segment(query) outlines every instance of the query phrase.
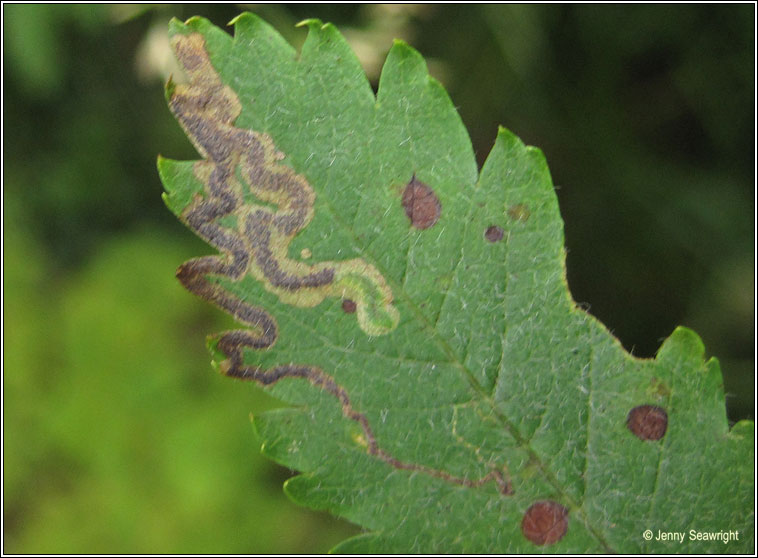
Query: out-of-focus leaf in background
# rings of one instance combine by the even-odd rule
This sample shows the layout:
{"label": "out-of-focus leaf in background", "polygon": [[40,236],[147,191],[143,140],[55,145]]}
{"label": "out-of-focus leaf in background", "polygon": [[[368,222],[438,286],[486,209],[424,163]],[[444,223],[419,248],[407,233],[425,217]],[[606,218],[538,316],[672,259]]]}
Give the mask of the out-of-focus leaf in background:
{"label": "out-of-focus leaf in background", "polygon": [[[252,389],[213,374],[202,343],[206,332],[222,330],[219,314],[185,292],[172,276],[177,264],[204,250],[165,209],[154,163],[157,152],[178,160],[197,156],[166,108],[162,87],[172,62],[165,39],[168,19],[203,15],[221,27],[244,9],[236,6],[181,6],[4,5],[3,219],[4,552],[315,552],[328,549],[355,529],[288,503],[280,488],[288,473],[259,458],[247,414],[268,404]],[[501,123],[546,153],[565,223],[570,290],[638,356],[650,356],[677,323],[698,330],[710,354],[721,360],[730,420],[754,417],[753,289],[754,97],[753,7],[749,5],[559,6],[454,6],[266,5],[254,8],[296,47],[306,35],[293,24],[309,16],[333,22],[343,30],[368,70],[383,59],[393,37],[405,38],[428,59],[432,73],[442,80],[469,130],[481,164]]]}
{"label": "out-of-focus leaf in background", "polygon": [[[16,256],[20,265],[6,266],[6,328],[4,366],[5,371],[4,446],[6,550],[50,553],[111,552],[271,552],[326,548],[350,532],[322,516],[294,510],[278,486],[288,473],[263,460],[253,442],[247,418],[251,409],[269,408],[272,404],[258,393],[208,373],[204,351],[186,347],[183,340],[194,337],[199,324],[208,323],[210,317],[174,286],[173,263],[187,257],[186,249],[156,229],[147,229],[102,243],[97,256],[64,279],[52,276],[32,241],[6,243],[7,257]],[[7,319],[10,313],[24,318]]]}

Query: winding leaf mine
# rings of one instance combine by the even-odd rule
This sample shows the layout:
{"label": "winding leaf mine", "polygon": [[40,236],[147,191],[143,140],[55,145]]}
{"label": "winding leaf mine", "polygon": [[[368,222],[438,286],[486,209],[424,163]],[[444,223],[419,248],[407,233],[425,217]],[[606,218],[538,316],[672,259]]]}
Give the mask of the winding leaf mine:
{"label": "winding leaf mine", "polygon": [[[204,184],[205,196],[197,195],[182,213],[181,219],[202,238],[223,254],[191,259],[178,268],[177,277],[189,291],[215,304],[252,329],[229,331],[218,336],[215,347],[227,357],[218,366],[228,376],[270,385],[284,378],[301,378],[332,395],[339,401],[344,416],[358,423],[362,429],[368,453],[397,469],[419,472],[462,486],[475,487],[494,481],[502,495],[512,491],[505,467],[494,468],[486,475],[477,479],[462,478],[419,464],[402,462],[380,447],[366,416],[354,408],[346,390],[324,371],[313,366],[289,364],[266,369],[244,364],[244,349],[262,350],[271,347],[278,338],[276,320],[266,310],[243,301],[209,278],[214,277],[238,281],[250,274],[284,303],[298,307],[314,307],[328,297],[341,297],[346,313],[356,313],[359,327],[368,335],[385,335],[396,328],[399,318],[389,286],[375,267],[361,259],[308,264],[288,258],[287,251],[291,241],[312,220],[315,194],[306,179],[281,162],[284,155],[277,151],[271,138],[266,134],[235,127],[234,123],[241,112],[241,104],[235,92],[223,82],[209,60],[202,34],[174,35],[172,46],[189,79],[187,84],[167,83],[167,92],[171,110],[204,160],[194,164],[194,175]],[[245,186],[262,205],[245,202]],[[420,227],[432,225],[430,216]]]}
{"label": "winding leaf mine", "polygon": [[[191,291],[218,304],[244,322],[268,331],[272,326],[273,320],[247,310],[240,313],[240,307],[199,277],[211,273],[238,280],[247,273],[253,276],[284,303],[300,307],[314,307],[328,297],[341,297],[356,301],[359,327],[369,335],[383,335],[397,327],[399,315],[392,303],[392,294],[383,277],[373,266],[360,259],[309,265],[287,258],[287,249],[291,241],[312,219],[315,194],[305,178],[279,162],[284,156],[276,150],[270,137],[262,133],[236,128],[233,123],[241,112],[241,105],[234,91],[223,83],[210,62],[200,34],[173,36],[172,45],[189,78],[188,85],[168,83],[170,108],[200,153],[206,160],[195,164],[195,175],[205,185],[208,198],[197,198],[183,213],[182,219],[205,240],[227,255],[226,259],[214,257],[190,260],[180,268],[178,275],[183,284]],[[255,198],[277,207],[276,211],[264,205],[252,205],[244,202],[243,188],[236,176],[237,170]],[[236,219],[236,230],[217,224],[220,218],[231,216]]]}

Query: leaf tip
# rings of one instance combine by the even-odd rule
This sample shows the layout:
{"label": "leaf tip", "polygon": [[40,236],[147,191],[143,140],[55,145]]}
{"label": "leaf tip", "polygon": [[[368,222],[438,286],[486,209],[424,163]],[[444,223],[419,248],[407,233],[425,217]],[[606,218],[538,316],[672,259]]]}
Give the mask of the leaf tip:
{"label": "leaf tip", "polygon": [[321,20],[317,18],[309,18],[301,21],[296,24],[295,27],[307,27],[312,29],[317,28],[323,27],[323,24]]}
{"label": "leaf tip", "polygon": [[668,338],[664,342],[658,352],[657,358],[663,356],[665,357],[670,351],[674,351],[688,355],[699,361],[703,361],[705,354],[705,346],[699,335],[691,329],[684,326],[677,326]]}
{"label": "leaf tip", "polygon": [[205,19],[200,16],[193,16],[189,18],[184,22],[184,26],[191,27],[196,27],[201,24],[202,24],[204,20]]}
{"label": "leaf tip", "polygon": [[171,160],[159,154],[156,160],[156,165],[158,172],[162,179],[166,176],[167,172],[167,166],[170,164]]}
{"label": "leaf tip", "polygon": [[721,375],[721,366],[720,362],[718,358],[712,355],[705,363],[706,371],[710,372],[714,372]]}
{"label": "leaf tip", "polygon": [[160,154],[156,158],[156,167],[160,176],[162,177],[166,174],[165,172],[168,159]]}
{"label": "leaf tip", "polygon": [[419,83],[429,79],[428,70],[426,62],[420,53],[406,42],[400,39],[394,39],[393,44],[387,56],[380,79],[380,92],[382,89],[382,82],[387,81],[388,75],[394,76],[390,81],[394,81],[419,80]]}
{"label": "leaf tip", "polygon": [[294,503],[305,506],[309,506],[313,507],[313,503],[308,501],[306,495],[308,491],[308,485],[311,484],[310,477],[305,474],[299,474],[289,478],[283,484],[283,491],[288,498]]}
{"label": "leaf tip", "polygon": [[501,125],[498,125],[498,129],[495,144],[500,146],[502,148],[512,149],[523,148],[523,144],[519,138],[507,128]]}
{"label": "leaf tip", "polygon": [[497,140],[505,140],[510,141],[516,137],[511,131],[502,125],[498,125],[497,136]]}
{"label": "leaf tip", "polygon": [[401,39],[393,39],[393,44],[390,50],[390,54],[402,54],[403,56],[416,58],[425,65],[423,66],[426,67],[426,62],[418,51],[405,41]]}
{"label": "leaf tip", "polygon": [[237,28],[247,26],[254,26],[252,25],[263,23],[263,21],[260,17],[253,13],[249,12],[242,12],[237,16],[230,20],[227,25],[230,26],[235,26],[235,32]]}
{"label": "leaf tip", "polygon": [[236,26],[238,22],[244,20],[247,16],[251,15],[253,15],[248,12],[243,12],[231,19],[227,24],[227,26]]}
{"label": "leaf tip", "polygon": [[168,25],[169,29],[169,34],[172,35],[182,31],[185,27],[185,23],[180,20],[176,17],[172,17],[169,21]]}

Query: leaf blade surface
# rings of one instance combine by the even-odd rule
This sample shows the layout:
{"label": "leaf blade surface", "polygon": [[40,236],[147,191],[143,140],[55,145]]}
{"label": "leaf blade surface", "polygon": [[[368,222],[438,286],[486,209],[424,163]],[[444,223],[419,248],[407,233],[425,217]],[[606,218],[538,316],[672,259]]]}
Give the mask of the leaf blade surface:
{"label": "leaf blade surface", "polygon": [[[535,552],[541,548],[528,538],[525,515],[538,502],[551,502],[568,512],[568,529],[544,548],[552,552],[668,552],[674,548],[642,538],[643,530],[740,530],[744,537],[727,548],[751,548],[753,516],[745,496],[726,489],[730,479],[751,490],[749,423],[728,431],[717,361],[704,362],[702,344],[692,331],[677,328],[654,360],[633,359],[599,322],[574,305],[566,284],[562,224],[549,172],[542,154],[502,128],[480,175],[465,128],[442,86],[428,76],[422,56],[400,41],[390,50],[375,98],[352,50],[333,26],[308,19],[308,37],[299,56],[261,19],[246,13],[236,19],[234,39],[200,18],[172,24],[172,41],[191,78],[188,85],[169,85],[168,101],[206,161],[197,163],[158,161],[169,208],[223,254],[180,276],[187,287],[233,314],[253,332],[216,335],[209,343],[217,368],[231,376],[254,380],[294,407],[257,416],[254,422],[267,456],[302,473],[285,484],[293,500],[343,516],[372,531],[337,548],[347,552]],[[627,425],[632,409],[644,405],[665,409],[668,428],[659,440],[639,440]],[[675,551],[714,551],[714,542],[684,540]],[[539,516],[535,529],[556,518]],[[732,515],[719,514],[728,501]],[[283,220],[287,210],[300,220]]]}

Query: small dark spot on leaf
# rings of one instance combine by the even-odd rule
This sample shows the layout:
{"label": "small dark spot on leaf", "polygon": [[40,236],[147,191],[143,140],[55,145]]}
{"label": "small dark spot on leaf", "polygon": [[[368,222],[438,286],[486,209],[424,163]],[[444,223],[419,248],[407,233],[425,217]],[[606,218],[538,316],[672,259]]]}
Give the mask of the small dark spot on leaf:
{"label": "small dark spot on leaf", "polygon": [[485,237],[488,241],[493,243],[502,240],[504,233],[503,229],[501,227],[494,225],[490,225],[492,226],[488,227],[485,233]]}
{"label": "small dark spot on leaf", "polygon": [[667,431],[668,417],[666,411],[661,407],[650,405],[643,405],[633,408],[629,413],[627,419],[627,426],[632,433],[642,440],[658,440],[662,438]]}
{"label": "small dark spot on leaf", "polygon": [[508,215],[514,220],[522,222],[526,222],[530,217],[531,213],[526,204],[517,204],[510,207],[507,211]]}
{"label": "small dark spot on leaf", "polygon": [[566,534],[568,525],[568,510],[563,506],[553,501],[545,500],[547,501],[539,501],[530,506],[524,515],[521,525],[522,532],[525,537],[536,545],[547,545],[552,544],[558,541]]}
{"label": "small dark spot on leaf", "polygon": [[427,185],[416,179],[415,174],[403,191],[402,200],[402,204],[407,216],[410,220],[412,226],[418,229],[426,229],[434,225],[439,218],[441,211],[441,204],[435,192]]}
{"label": "small dark spot on leaf", "polygon": [[342,303],[342,308],[345,313],[355,313],[357,308],[356,304],[353,300],[349,299],[344,299]]}

